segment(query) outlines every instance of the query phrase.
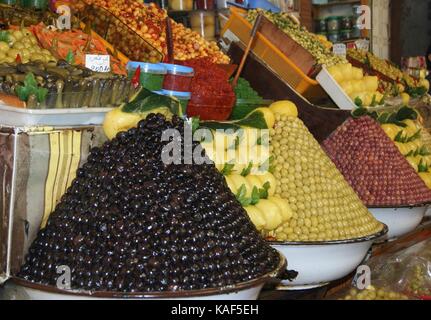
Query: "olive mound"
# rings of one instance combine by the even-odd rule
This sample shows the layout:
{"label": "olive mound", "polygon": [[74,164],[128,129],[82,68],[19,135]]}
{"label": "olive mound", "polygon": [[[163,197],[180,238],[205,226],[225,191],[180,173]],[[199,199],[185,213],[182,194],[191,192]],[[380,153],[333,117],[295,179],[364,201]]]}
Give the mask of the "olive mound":
{"label": "olive mound", "polygon": [[49,219],[46,228],[40,231],[30,248],[19,277],[40,284],[55,285],[59,276],[56,271],[58,266],[67,265],[71,271],[71,287],[75,290],[122,292],[157,292],[194,290],[224,287],[256,279],[276,269],[280,262],[280,255],[261,238],[244,210],[229,189],[222,175],[211,164],[195,165],[165,165],[161,159],[162,148],[169,142],[161,142],[162,132],[167,129],[178,129],[182,134],[185,122],[176,116],[169,122],[160,114],[151,114],[135,128],[120,133],[111,141],[98,148],[93,149],[86,164],[77,172],[77,176]]}
{"label": "olive mound", "polygon": [[367,209],[329,158],[301,120],[296,117],[289,117],[284,115],[276,114],[276,124],[274,130],[271,130],[271,149],[273,156],[274,176],[281,183],[275,194],[287,200],[294,214],[291,220],[278,228],[275,232],[275,238],[279,241],[312,242],[347,240],[370,236],[382,231],[383,225],[375,219]]}
{"label": "olive mound", "polygon": [[331,135],[324,143],[324,147],[327,153],[366,205],[376,207],[421,205],[431,201],[431,191],[426,185],[376,121],[370,117],[366,116],[356,119],[350,118]]}

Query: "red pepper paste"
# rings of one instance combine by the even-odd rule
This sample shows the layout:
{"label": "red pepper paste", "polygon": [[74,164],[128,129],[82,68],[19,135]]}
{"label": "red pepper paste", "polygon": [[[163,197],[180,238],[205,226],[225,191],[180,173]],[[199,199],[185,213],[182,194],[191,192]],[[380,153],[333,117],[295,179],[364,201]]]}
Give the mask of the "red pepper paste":
{"label": "red pepper paste", "polygon": [[191,83],[191,99],[187,108],[187,115],[191,117],[195,117],[199,116],[201,120],[214,120],[221,121],[228,120],[235,103],[235,94],[229,80],[227,72],[215,64],[208,58],[201,58],[182,62],[183,65],[193,68],[195,75]]}

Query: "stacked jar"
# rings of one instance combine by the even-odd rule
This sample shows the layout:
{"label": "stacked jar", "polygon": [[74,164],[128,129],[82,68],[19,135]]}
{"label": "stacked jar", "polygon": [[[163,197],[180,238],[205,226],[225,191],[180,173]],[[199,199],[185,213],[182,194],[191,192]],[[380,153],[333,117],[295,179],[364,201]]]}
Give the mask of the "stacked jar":
{"label": "stacked jar", "polygon": [[197,11],[195,11],[190,14],[190,22],[192,30],[198,33],[208,41],[215,41],[216,28],[215,26],[216,22],[214,8],[215,10],[215,0],[196,0],[196,5]]}

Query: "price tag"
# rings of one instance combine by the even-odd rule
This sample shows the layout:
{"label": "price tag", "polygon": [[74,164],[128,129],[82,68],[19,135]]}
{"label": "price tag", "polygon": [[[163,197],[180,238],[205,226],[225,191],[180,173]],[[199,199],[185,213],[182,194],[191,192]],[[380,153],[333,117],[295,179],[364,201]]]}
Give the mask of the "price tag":
{"label": "price tag", "polygon": [[70,30],[71,28],[71,10],[69,6],[65,5],[62,5],[57,8],[56,13],[60,15],[56,21],[56,25],[57,29],[62,30]]}
{"label": "price tag", "polygon": [[342,56],[346,56],[347,54],[347,46],[344,44],[340,43],[338,44],[334,44],[333,47],[333,53],[336,55]]}
{"label": "price tag", "polygon": [[369,40],[364,39],[361,39],[356,41],[355,42],[356,47],[358,50],[369,51],[369,48],[370,44]]}
{"label": "price tag", "polygon": [[108,55],[93,55],[87,54],[86,57],[85,62],[85,66],[93,71],[98,72],[110,72],[110,56]]}

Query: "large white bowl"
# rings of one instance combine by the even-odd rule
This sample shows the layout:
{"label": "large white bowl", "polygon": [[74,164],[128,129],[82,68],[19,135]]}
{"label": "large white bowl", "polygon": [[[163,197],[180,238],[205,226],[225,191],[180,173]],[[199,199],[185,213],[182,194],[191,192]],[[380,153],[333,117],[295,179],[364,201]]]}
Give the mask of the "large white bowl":
{"label": "large white bowl", "polygon": [[292,281],[284,280],[279,288],[281,290],[305,290],[324,286],[333,281],[341,279],[353,272],[359,266],[366,256],[374,241],[384,236],[388,231],[386,225],[383,230],[377,234],[368,237],[357,239],[341,241],[300,243],[294,242],[272,242],[271,245],[276,249],[284,254],[289,260],[288,270],[294,270],[298,272],[297,278]]}
{"label": "large white bowl", "polygon": [[272,279],[276,279],[285,271],[287,264],[285,257],[280,253],[280,263],[273,271],[257,279],[231,286],[223,288],[176,292],[137,293],[129,293],[125,294],[121,293],[105,292],[69,291],[61,290],[55,287],[37,284],[17,278],[13,278],[6,283],[0,296],[2,299],[15,300],[112,300],[126,299],[133,300],[144,300],[148,299],[161,300],[257,300],[261,290],[266,283]]}
{"label": "large white bowl", "polygon": [[421,223],[425,215],[427,208],[428,207],[424,206],[419,207],[390,208],[367,208],[373,215],[377,220],[387,225],[390,230],[386,236],[385,240],[392,240],[402,236],[411,232],[417,228]]}
{"label": "large white bowl", "polygon": [[425,217],[431,217],[431,206],[429,206],[426,210]]}

